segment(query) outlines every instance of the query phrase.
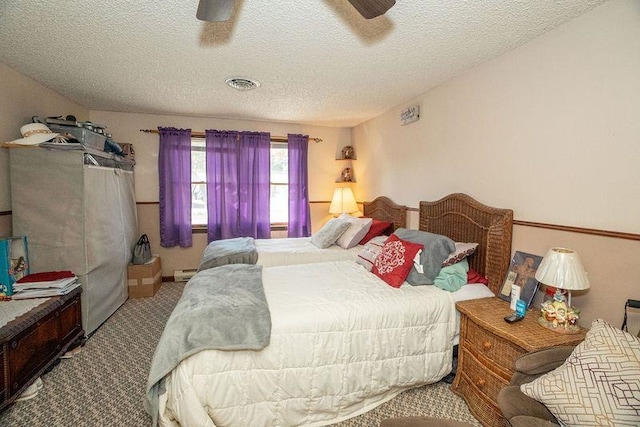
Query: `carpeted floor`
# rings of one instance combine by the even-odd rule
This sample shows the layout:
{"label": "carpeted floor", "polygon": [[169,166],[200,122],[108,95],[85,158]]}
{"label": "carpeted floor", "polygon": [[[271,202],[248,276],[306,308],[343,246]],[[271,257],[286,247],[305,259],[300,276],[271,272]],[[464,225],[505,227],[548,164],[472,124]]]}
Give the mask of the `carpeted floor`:
{"label": "carpeted floor", "polygon": [[[48,373],[42,376],[44,387],[35,398],[15,403],[0,414],[0,426],[23,427],[145,426],[151,426],[151,419],[144,409],[143,400],[148,371],[155,348],[165,323],[180,295],[184,284],[180,283],[164,283],[154,298],[130,299],[104,324],[97,330],[78,354],[70,359],[64,359]],[[474,426],[481,426],[469,412],[463,400],[452,393],[448,384],[443,382],[407,391],[370,412],[335,425],[341,427],[375,427],[385,418],[400,416],[421,415],[455,419],[468,422]]]}

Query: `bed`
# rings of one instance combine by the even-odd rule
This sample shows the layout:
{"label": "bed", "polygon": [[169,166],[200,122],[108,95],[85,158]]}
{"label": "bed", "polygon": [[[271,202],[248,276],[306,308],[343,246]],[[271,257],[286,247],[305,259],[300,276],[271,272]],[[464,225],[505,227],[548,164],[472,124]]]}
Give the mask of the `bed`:
{"label": "bed", "polygon": [[[270,315],[270,328],[266,344],[253,346],[254,334],[244,334],[250,343],[246,348],[224,347],[212,348],[205,343],[173,356],[173,365],[158,369],[158,350],[149,375],[147,409],[162,426],[195,425],[203,426],[294,425],[316,426],[333,424],[363,413],[388,400],[407,389],[438,381],[451,371],[452,353],[456,331],[455,301],[463,297],[429,286],[411,286],[405,283],[398,289],[392,288],[352,261],[334,261],[314,264],[270,267],[247,265],[229,265],[200,272],[184,287],[207,291],[215,280],[208,280],[224,273],[236,278],[253,268],[261,274],[264,296]],[[470,266],[489,279],[489,288],[496,293],[509,265],[513,214],[511,210],[486,206],[463,194],[452,194],[437,202],[420,202],[420,229],[449,236],[456,241],[480,243],[478,250],[469,260]],[[205,299],[183,296],[176,307]],[[181,341],[193,339],[191,332],[173,334]],[[158,348],[169,333],[172,318],[179,317],[174,310]],[[225,286],[232,291],[241,286]],[[196,320],[186,319],[185,323],[194,324]],[[154,390],[158,399],[154,407]]]}
{"label": "bed", "polygon": [[[272,266],[301,264],[345,260],[354,260],[363,247],[359,245],[346,249],[334,244],[326,248],[322,249],[313,244],[310,237],[296,238],[254,239],[249,238],[229,239],[225,241],[215,241],[209,244],[203,253],[198,270],[214,267],[230,262],[255,263],[267,267]],[[388,234],[401,227],[406,227],[406,207],[396,204],[387,197],[381,196],[370,202],[363,202],[363,216],[382,221],[390,222],[391,224]],[[228,249],[227,244],[234,244],[233,249]]]}

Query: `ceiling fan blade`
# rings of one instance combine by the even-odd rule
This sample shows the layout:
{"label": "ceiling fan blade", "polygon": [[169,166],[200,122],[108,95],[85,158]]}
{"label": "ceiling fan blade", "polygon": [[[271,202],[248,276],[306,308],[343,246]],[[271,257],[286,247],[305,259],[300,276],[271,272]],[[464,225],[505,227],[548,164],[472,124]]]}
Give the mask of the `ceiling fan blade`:
{"label": "ceiling fan blade", "polygon": [[391,7],[395,5],[395,0],[348,0],[355,9],[366,19],[371,19],[382,15],[386,13]]}
{"label": "ceiling fan blade", "polygon": [[196,15],[197,19],[204,21],[215,22],[220,22],[229,20],[231,16],[234,6],[234,0],[200,0],[199,3]]}

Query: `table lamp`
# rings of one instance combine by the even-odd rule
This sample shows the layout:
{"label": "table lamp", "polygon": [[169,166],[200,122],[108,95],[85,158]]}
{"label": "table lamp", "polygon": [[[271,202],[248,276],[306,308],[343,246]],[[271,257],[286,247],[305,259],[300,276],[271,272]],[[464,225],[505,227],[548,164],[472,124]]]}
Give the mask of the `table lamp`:
{"label": "table lamp", "polygon": [[344,213],[348,213],[350,214],[359,211],[354,195],[350,187],[340,187],[335,189],[329,209],[329,213],[338,215]]}
{"label": "table lamp", "polygon": [[[555,288],[556,292],[552,300],[543,302],[542,307],[542,314],[539,320],[541,325],[557,332],[566,333],[574,333],[580,330],[577,324],[580,311],[571,305],[571,291],[588,289],[590,285],[587,275],[577,253],[573,249],[559,248],[552,248],[545,255],[536,272],[535,277],[538,282]],[[566,299],[563,291],[566,291]]]}

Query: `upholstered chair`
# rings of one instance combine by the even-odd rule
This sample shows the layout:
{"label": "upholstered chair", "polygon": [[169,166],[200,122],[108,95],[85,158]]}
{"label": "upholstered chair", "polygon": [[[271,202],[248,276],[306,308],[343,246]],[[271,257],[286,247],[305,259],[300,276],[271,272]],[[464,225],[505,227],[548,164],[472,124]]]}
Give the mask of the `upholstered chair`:
{"label": "upholstered chair", "polygon": [[527,396],[520,391],[520,385],[532,381],[540,376],[561,366],[574,350],[574,346],[562,346],[525,354],[516,360],[515,369],[510,385],[502,389],[497,397],[498,404],[504,416],[509,422],[512,427],[542,427],[559,426],[558,421],[543,404]]}

